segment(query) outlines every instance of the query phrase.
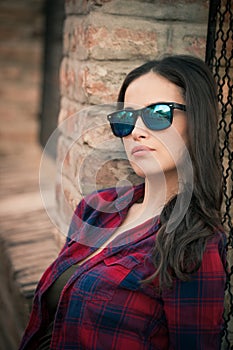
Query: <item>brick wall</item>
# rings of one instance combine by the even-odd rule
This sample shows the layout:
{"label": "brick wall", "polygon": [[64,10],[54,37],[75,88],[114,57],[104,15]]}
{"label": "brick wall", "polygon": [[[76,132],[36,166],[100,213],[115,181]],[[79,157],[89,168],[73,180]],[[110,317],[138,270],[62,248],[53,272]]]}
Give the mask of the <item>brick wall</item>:
{"label": "brick wall", "polygon": [[[45,259],[38,260],[37,266],[33,265],[31,261],[36,261],[36,250],[31,238],[26,236],[29,232],[35,234],[34,240],[39,240],[39,232],[28,223],[28,218],[34,217],[33,223],[35,227],[40,214],[34,211],[37,197],[40,208],[40,198],[38,193],[37,174],[38,151],[36,147],[38,124],[38,113],[40,98],[41,67],[43,27],[43,8],[44,0],[0,1],[0,78],[1,82],[0,91],[0,182],[1,189],[0,202],[0,247],[1,251],[0,262],[0,303],[1,307],[0,320],[0,350],[16,350],[28,319],[30,300],[28,292],[31,288],[32,292],[42,272],[37,274],[38,268],[44,263]],[[27,206],[27,197],[30,208],[28,212],[24,211]],[[40,218],[38,225],[42,229],[43,223]],[[30,261],[30,243],[33,257]],[[49,255],[56,257],[50,248]],[[23,283],[25,290],[21,288]],[[46,269],[44,265],[41,269]],[[48,220],[47,216],[44,221]]]}
{"label": "brick wall", "polygon": [[166,0],[150,1],[99,0],[94,1],[74,0],[66,0],[65,4],[66,16],[64,26],[64,37],[63,41],[64,55],[60,69],[61,93],[61,105],[59,119],[61,134],[58,144],[58,178],[56,190],[58,222],[60,226],[66,230],[74,208],[83,195],[93,190],[95,183],[97,188],[115,185],[119,179],[137,181],[132,175],[120,144],[112,136],[106,124],[98,126],[97,119],[94,106],[88,111],[87,106],[99,105],[116,101],[118,91],[126,73],[146,60],[153,59],[165,53],[182,53],[193,54],[204,59],[205,51],[208,16],[208,1],[200,0],[196,1],[188,0],[170,1]]}
{"label": "brick wall", "polygon": [[40,67],[42,54],[43,18],[42,8],[45,0],[23,0],[21,1],[13,0],[9,2],[5,1],[1,1],[0,6],[0,77],[1,81],[0,94],[1,128],[0,126],[0,149],[3,154],[9,151],[18,152],[20,148],[27,146],[29,142],[37,140],[37,130],[38,106],[40,95],[40,86],[41,74]]}

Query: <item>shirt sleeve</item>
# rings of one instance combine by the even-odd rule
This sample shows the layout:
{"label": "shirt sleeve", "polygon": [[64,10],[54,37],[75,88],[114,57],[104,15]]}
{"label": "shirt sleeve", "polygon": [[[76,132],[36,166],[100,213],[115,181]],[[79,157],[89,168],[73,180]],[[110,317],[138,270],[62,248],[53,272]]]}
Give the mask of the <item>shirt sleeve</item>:
{"label": "shirt sleeve", "polygon": [[167,320],[169,332],[169,339],[170,345],[169,349],[190,350],[215,350],[220,349],[221,343],[221,333],[223,322],[224,300],[225,279],[224,248],[224,242],[220,239],[208,242],[203,257],[202,264],[199,270],[191,276],[190,281],[183,281],[177,280],[173,283],[175,287],[163,294],[164,308]]}

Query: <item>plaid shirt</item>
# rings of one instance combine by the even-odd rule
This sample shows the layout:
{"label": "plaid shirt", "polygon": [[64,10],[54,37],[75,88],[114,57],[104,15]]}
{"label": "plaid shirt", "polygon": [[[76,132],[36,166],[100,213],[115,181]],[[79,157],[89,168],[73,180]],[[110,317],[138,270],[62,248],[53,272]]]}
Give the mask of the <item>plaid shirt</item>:
{"label": "plaid shirt", "polygon": [[[220,348],[220,338],[224,300],[225,273],[224,268],[224,246],[221,233],[217,233],[208,241],[200,269],[192,275],[190,281],[181,281],[175,278],[173,288],[159,293],[157,287],[158,281],[154,279],[153,283],[143,284],[139,282],[154,272],[151,252],[160,223],[159,219],[155,218],[121,235],[99,254],[77,267],[77,271],[69,280],[62,292],[56,313],[50,349],[115,350],[142,350],[157,349],[212,350]],[[48,324],[48,315],[43,295],[56,278],[70,266],[82,260],[95,251],[112,231],[123,221],[130,206],[143,196],[144,186],[140,185],[122,194],[113,189],[104,190],[88,196],[80,202],[73,218],[66,243],[56,260],[45,272],[39,283],[35,294],[33,308],[29,322],[19,349],[36,349],[40,337],[44,332]]]}

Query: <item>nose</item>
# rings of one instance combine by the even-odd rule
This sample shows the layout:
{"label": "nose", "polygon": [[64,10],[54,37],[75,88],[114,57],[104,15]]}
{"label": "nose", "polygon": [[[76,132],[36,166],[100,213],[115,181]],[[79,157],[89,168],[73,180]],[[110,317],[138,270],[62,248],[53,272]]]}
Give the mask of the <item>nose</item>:
{"label": "nose", "polygon": [[143,122],[142,118],[139,115],[138,117],[135,124],[134,128],[132,132],[132,137],[135,139],[147,138],[149,134],[147,128]]}

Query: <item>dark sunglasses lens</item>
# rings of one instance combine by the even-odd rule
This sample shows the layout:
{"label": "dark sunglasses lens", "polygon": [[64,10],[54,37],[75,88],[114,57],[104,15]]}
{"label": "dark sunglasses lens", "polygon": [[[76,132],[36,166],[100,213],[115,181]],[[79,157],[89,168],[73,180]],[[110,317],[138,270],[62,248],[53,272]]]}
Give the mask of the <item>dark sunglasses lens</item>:
{"label": "dark sunglasses lens", "polygon": [[133,112],[125,110],[126,111],[122,110],[124,111],[119,111],[112,114],[111,117],[111,124],[112,130],[115,135],[119,137],[123,137],[128,135],[132,132],[135,123],[134,120]]}
{"label": "dark sunglasses lens", "polygon": [[158,104],[160,105],[151,106],[147,107],[143,112],[146,123],[148,128],[152,130],[162,130],[168,128],[171,124],[172,117],[172,113],[171,109],[168,105],[162,104]]}

